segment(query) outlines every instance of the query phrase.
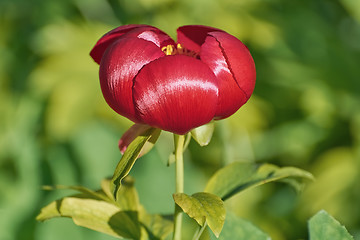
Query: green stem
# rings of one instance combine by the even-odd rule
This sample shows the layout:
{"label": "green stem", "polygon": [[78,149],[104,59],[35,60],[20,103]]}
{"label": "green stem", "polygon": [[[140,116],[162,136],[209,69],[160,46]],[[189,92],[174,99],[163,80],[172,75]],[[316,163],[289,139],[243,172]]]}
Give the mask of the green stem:
{"label": "green stem", "polygon": [[196,231],[194,235],[193,240],[199,240],[201,236],[207,225],[206,221],[203,226],[199,227],[197,231]]}
{"label": "green stem", "polygon": [[[184,173],[183,156],[183,152],[185,137],[184,135],[175,135],[174,133],[175,155],[175,170],[176,186],[175,193],[183,193],[184,191]],[[174,222],[174,227],[173,240],[181,240],[182,217],[182,212],[181,208],[177,205],[175,203]]]}

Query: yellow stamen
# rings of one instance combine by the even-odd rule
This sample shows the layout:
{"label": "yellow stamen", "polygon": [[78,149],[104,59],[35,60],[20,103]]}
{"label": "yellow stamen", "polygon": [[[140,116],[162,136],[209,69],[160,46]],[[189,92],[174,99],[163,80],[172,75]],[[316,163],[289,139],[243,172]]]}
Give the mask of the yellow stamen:
{"label": "yellow stamen", "polygon": [[185,48],[180,44],[178,43],[176,46],[176,47],[173,45],[169,45],[162,47],[161,51],[162,50],[166,55],[175,55],[177,54],[184,55],[196,58],[199,55],[196,52],[192,51],[189,50]]}
{"label": "yellow stamen", "polygon": [[166,45],[168,46],[164,46],[161,50],[167,55],[174,55],[176,54],[176,50],[174,46],[172,45]]}
{"label": "yellow stamen", "polygon": [[178,43],[177,46],[177,50],[179,54],[183,54],[186,49],[183,48],[181,44]]}

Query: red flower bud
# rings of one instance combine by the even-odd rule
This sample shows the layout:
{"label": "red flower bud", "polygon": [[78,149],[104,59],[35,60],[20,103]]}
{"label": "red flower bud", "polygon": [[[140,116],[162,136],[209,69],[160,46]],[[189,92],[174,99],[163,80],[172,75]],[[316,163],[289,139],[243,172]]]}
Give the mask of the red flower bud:
{"label": "red flower bud", "polygon": [[118,113],[137,123],[145,124],[179,134],[184,134],[194,128],[207,123],[213,119],[220,119],[228,117],[234,113],[251,97],[255,84],[255,65],[248,49],[240,40],[221,30],[203,26],[183,26],[178,29],[178,41],[177,45],[167,34],[154,27],[145,25],[129,25],[119,27],[105,34],[95,45],[90,54],[96,62],[100,64],[100,80],[102,92],[107,103]]}

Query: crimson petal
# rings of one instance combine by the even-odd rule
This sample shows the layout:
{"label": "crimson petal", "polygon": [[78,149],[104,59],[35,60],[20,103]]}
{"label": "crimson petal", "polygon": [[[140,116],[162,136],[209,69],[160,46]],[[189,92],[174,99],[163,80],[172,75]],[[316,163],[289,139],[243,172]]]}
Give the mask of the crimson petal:
{"label": "crimson petal", "polygon": [[182,55],[176,55],[174,56],[168,56],[155,60],[144,67],[135,78],[134,87],[134,99],[136,107],[142,122],[158,128],[179,134],[184,134],[194,128],[202,125],[212,120],[216,109],[218,95],[217,80],[215,76],[207,66],[200,61],[194,58]]}
{"label": "crimson petal", "polygon": [[161,48],[168,45],[175,45],[175,43],[171,38],[170,36],[158,29],[154,27],[143,27],[132,30],[122,37],[128,37],[126,38],[134,37],[146,40],[152,42],[160,48]]}
{"label": "crimson petal", "polygon": [[101,37],[97,42],[93,48],[90,53],[90,55],[94,60],[96,63],[100,64],[101,59],[104,53],[108,46],[118,39],[120,37],[128,32],[140,27],[149,27],[148,25],[144,25],[133,24],[129,25],[126,25],[118,27],[108,32]]}
{"label": "crimson petal", "polygon": [[239,40],[230,34],[217,32],[213,32],[208,34],[215,37],[224,53],[225,58],[227,59],[228,63],[236,81],[240,88],[244,91],[248,98],[250,97],[253,92],[255,85],[256,77],[256,73],[255,64],[253,59],[248,48]]}
{"label": "crimson petal", "polygon": [[222,30],[206,26],[198,25],[188,25],[180,27],[177,30],[177,40],[181,45],[187,49],[195,52],[199,54],[201,46],[205,41],[205,37],[206,38],[209,32],[223,32]]}
{"label": "crimson petal", "polygon": [[110,31],[100,38],[96,44],[90,52],[90,56],[99,64],[104,53],[109,46],[117,40],[124,38],[129,38],[133,37],[136,38],[140,38],[152,42],[160,48],[169,44],[174,44],[174,42],[167,34],[156,28],[148,25],[141,25],[133,24],[129,25],[121,26]]}
{"label": "crimson petal", "polygon": [[219,89],[219,98],[218,107],[215,115],[216,119],[226,118],[236,112],[250,97],[254,89],[256,76],[254,62],[247,47],[238,39],[224,32],[210,32],[201,48],[200,57],[203,62],[208,65],[210,69],[214,72],[218,79]]}
{"label": "crimson petal", "polygon": [[133,80],[136,75],[143,66],[156,59],[165,55],[156,45],[151,42],[136,38],[124,38],[118,40],[110,46],[108,48],[101,61],[99,73],[101,88],[105,99],[111,108],[121,115],[126,117],[135,122],[139,122],[135,110],[132,96]]}

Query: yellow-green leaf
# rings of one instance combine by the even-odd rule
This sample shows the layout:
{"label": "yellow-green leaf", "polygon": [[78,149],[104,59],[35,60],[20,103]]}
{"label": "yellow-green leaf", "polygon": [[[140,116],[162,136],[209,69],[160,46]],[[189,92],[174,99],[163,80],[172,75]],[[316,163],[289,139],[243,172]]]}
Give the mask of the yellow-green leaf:
{"label": "yellow-green leaf", "polygon": [[123,210],[127,210],[138,211],[140,206],[140,202],[139,199],[138,194],[134,186],[134,180],[131,176],[126,176],[122,182],[122,186],[121,187],[118,191],[118,197],[116,200],[116,204]]}
{"label": "yellow-green leaf", "polygon": [[[138,136],[151,129],[152,129],[152,127],[148,125],[140,124],[136,123],[130,127],[122,136],[119,142],[119,148],[122,153],[124,153],[131,142],[135,140]],[[157,140],[160,135],[161,131],[160,129],[156,129],[150,138],[145,144],[142,150],[139,155],[139,157],[143,156],[144,155],[150,151],[153,147]]]}
{"label": "yellow-green leaf", "polygon": [[[231,239],[238,240],[271,240],[271,239],[268,235],[263,232],[258,228],[251,223],[241,218],[230,212],[229,212],[226,217],[225,223],[222,231],[219,237],[218,236],[218,240],[233,240]],[[210,233],[210,239],[212,240],[216,240],[217,238]]]}
{"label": "yellow-green leaf", "polygon": [[107,179],[102,181],[102,190],[95,191],[82,187],[70,187],[60,186],[60,188],[64,188],[76,190],[83,193],[58,200],[51,203],[42,209],[40,214],[37,216],[37,220],[42,221],[57,217],[70,217],[78,225],[111,235],[117,237],[123,237],[142,240],[158,240],[163,239],[171,233],[173,228],[173,223],[159,215],[152,214],[148,214],[140,203],[137,192],[134,186],[134,180],[128,175],[123,181],[122,186],[119,190],[119,196],[116,203],[110,190],[110,180]]}
{"label": "yellow-green leaf", "polygon": [[274,181],[288,179],[286,178],[294,179],[298,181],[305,179],[313,180],[312,174],[306,171],[293,167],[285,167],[281,168],[270,164],[259,164],[244,162],[235,162],[228,165],[216,172],[209,181],[205,189],[205,192],[213,193],[225,200],[238,193],[246,189]]}
{"label": "yellow-green leaf", "polygon": [[69,189],[77,191],[86,195],[93,199],[103,200],[109,202],[111,202],[111,198],[108,197],[106,193],[101,190],[97,191],[94,191],[85,187],[81,186],[69,186],[61,185],[58,185],[54,186],[43,186],[43,189],[46,190],[65,189]]}
{"label": "yellow-green leaf", "polygon": [[161,133],[161,129],[155,129],[151,136],[145,144],[141,152],[140,151],[140,156],[142,156],[146,154],[153,148]]}
{"label": "yellow-green leaf", "polygon": [[156,214],[148,214],[145,210],[144,208],[140,208],[139,215],[140,220],[141,222],[144,226],[147,233],[148,237],[149,240],[151,239],[155,240],[164,239],[173,231],[173,222],[169,220],[166,219],[160,215]]}
{"label": "yellow-green leaf", "polygon": [[354,239],[348,232],[345,227],[341,225],[338,221],[326,212],[326,211],[323,210],[319,212],[309,220],[309,228],[310,240],[322,240],[326,239],[337,240],[352,240]]}
{"label": "yellow-green leaf", "polygon": [[200,146],[205,146],[209,144],[211,140],[214,130],[214,122],[210,122],[210,123],[203,125],[192,130],[191,129],[191,134],[192,136]]}
{"label": "yellow-green leaf", "polygon": [[67,197],[53,202],[42,209],[40,214],[37,216],[37,220],[42,221],[56,217],[68,217],[72,218],[75,224],[114,236],[133,239],[137,240],[140,239],[140,225],[137,212],[133,211],[122,211],[116,206],[105,201],[78,197],[74,196],[75,197]]}
{"label": "yellow-green leaf", "polygon": [[135,140],[130,143],[121,159],[116,167],[114,174],[111,181],[111,189],[114,195],[114,197],[115,201],[118,197],[118,191],[121,185],[121,181],[127,176],[134,164],[143,148],[144,148],[145,143],[154,135],[155,135],[159,134],[158,129],[154,128],[151,128],[143,133],[136,137]]}
{"label": "yellow-green leaf", "polygon": [[213,194],[202,192],[196,193],[191,196],[189,196],[183,193],[174,194],[173,197],[176,204],[190,217],[197,221],[198,224],[202,226],[206,223],[216,236],[218,237],[223,227],[225,219],[225,209],[223,201],[217,196]]}

